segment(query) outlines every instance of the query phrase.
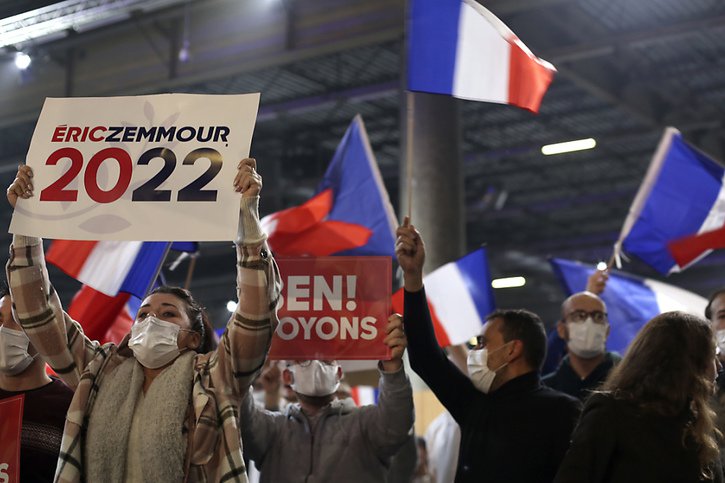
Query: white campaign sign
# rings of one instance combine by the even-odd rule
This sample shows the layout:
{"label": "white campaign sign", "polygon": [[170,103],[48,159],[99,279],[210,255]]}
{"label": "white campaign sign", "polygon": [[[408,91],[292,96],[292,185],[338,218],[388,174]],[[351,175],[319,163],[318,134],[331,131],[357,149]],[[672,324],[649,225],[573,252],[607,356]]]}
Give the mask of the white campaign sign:
{"label": "white campaign sign", "polygon": [[236,238],[240,195],[234,191],[233,182],[239,161],[248,155],[259,102],[259,94],[224,95],[163,94],[129,97],[46,99],[32,139],[26,162],[33,170],[34,197],[27,199],[19,199],[10,226],[11,233],[58,239],[83,240],[203,241],[228,241]]}

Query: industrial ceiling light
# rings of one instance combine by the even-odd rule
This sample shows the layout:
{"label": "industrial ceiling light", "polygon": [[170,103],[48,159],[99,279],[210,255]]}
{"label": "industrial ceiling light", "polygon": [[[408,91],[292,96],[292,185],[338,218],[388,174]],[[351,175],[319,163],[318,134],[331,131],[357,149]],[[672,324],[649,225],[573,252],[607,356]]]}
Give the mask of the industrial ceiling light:
{"label": "industrial ceiling light", "polygon": [[15,56],[15,63],[16,67],[20,70],[26,70],[30,65],[32,61],[31,57],[27,54],[23,52],[17,52]]}
{"label": "industrial ceiling light", "polygon": [[588,139],[583,139],[559,143],[546,145],[541,148],[542,155],[553,155],[576,151],[591,149],[596,146],[596,141],[592,138],[586,138]]}
{"label": "industrial ceiling light", "polygon": [[494,289],[511,288],[520,287],[525,285],[526,281],[524,277],[519,276],[512,277],[500,278],[492,280],[491,285]]}
{"label": "industrial ceiling light", "polygon": [[29,42],[46,40],[64,34],[69,30],[80,31],[99,27],[127,19],[136,11],[150,12],[176,4],[180,0],[65,0],[57,2],[48,2],[50,5],[20,13],[16,15],[0,19],[0,47],[14,45],[19,47]]}

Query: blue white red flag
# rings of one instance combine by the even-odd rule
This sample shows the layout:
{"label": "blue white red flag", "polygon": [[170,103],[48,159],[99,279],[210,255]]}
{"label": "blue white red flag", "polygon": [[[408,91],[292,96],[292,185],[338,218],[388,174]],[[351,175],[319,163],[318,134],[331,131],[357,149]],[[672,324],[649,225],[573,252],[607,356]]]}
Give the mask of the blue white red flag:
{"label": "blue white red flag", "polygon": [[128,293],[121,292],[114,297],[109,296],[84,285],[75,295],[68,309],[68,313],[72,318],[80,323],[86,336],[92,340],[96,340],[102,343],[111,342],[118,344],[130,330],[142,300]]}
{"label": "blue white red flag", "polygon": [[458,98],[514,105],[538,113],[539,106],[556,70],[551,64],[535,56],[508,27],[490,12],[474,0],[412,0],[408,20],[408,90],[451,95]]}
{"label": "blue white red flag", "polygon": [[85,334],[92,340],[119,343],[130,330],[143,297],[157,284],[163,283],[160,268],[170,247],[179,250],[198,250],[198,244],[194,242],[171,243],[165,242],[135,242],[77,241],[55,240],[46,254],[46,259],[66,273],[84,284],[74,297],[67,310],[71,317],[81,323]]}
{"label": "blue white red flag", "polygon": [[[485,248],[480,248],[461,258],[440,267],[424,277],[425,290],[437,340],[441,347],[464,343],[480,333],[487,315],[495,309],[495,304]],[[392,301],[394,312],[403,313],[403,288],[393,294]]]}
{"label": "blue white red flag", "polygon": [[[611,329],[607,344],[607,349],[623,353],[631,341],[645,323],[658,314],[669,311],[679,310],[703,317],[707,301],[704,297],[672,285],[666,284],[655,280],[639,277],[619,271],[611,271],[605,289],[600,295],[606,305]],[[567,295],[586,290],[588,277],[597,269],[593,266],[562,259],[551,259],[551,264]]]}
{"label": "blue white red flag", "polygon": [[269,237],[269,242],[276,255],[300,256],[305,255],[317,256],[338,255],[381,255],[394,256],[394,232],[397,225],[392,207],[369,142],[362,118],[358,115],[352,121],[336,151],[315,196],[302,205],[271,214],[261,221]]}
{"label": "blue white red flag", "polygon": [[120,292],[129,293],[142,299],[150,289],[156,278],[170,246],[170,242],[133,242],[111,241],[77,241],[55,240],[46,254],[46,259],[67,274],[88,286],[106,295],[114,297]]}
{"label": "blue white red flag", "polygon": [[371,386],[364,386],[355,386],[351,387],[351,397],[355,403],[358,407],[377,404],[379,392],[377,387]]}
{"label": "blue white red flag", "polygon": [[615,248],[615,256],[622,251],[637,257],[663,274],[680,271],[708,254],[714,249],[725,247],[725,169],[718,163],[685,142],[677,130],[669,127],[664,134],[628,215]]}

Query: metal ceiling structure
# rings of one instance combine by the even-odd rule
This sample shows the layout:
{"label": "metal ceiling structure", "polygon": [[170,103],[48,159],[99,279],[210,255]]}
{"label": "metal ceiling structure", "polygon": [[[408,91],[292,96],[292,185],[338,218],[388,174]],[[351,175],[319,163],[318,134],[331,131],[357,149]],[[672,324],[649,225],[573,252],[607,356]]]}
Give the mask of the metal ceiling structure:
{"label": "metal ceiling structure", "polygon": [[[664,127],[676,126],[689,141],[723,161],[725,157],[725,3],[719,0],[490,0],[481,2],[510,26],[537,55],[553,63],[559,70],[537,116],[509,106],[461,101],[462,133],[468,248],[487,243],[494,276],[526,275],[526,287],[496,291],[499,306],[525,306],[554,321],[563,295],[545,260],[551,255],[591,262],[607,258]],[[44,97],[126,95],[162,92],[223,93],[262,92],[262,103],[252,148],[266,182],[262,210],[267,213],[302,202],[312,193],[348,123],[357,112],[363,115],[391,199],[397,207],[401,148],[400,139],[405,2],[401,0],[301,0],[89,1],[81,2],[11,2],[1,10],[0,30],[18,16],[28,16],[69,3],[93,12],[133,4],[102,25],[72,25],[55,34],[13,44],[0,53],[0,182],[7,185],[25,154]],[[232,250],[225,244],[204,244],[191,288],[220,319],[234,289]],[[671,276],[668,281],[705,295],[724,283],[725,255],[715,253],[688,271]],[[598,139],[595,150],[546,157],[539,152],[543,144],[587,137]],[[12,63],[16,49],[29,53],[34,59],[29,71],[19,72]],[[63,299],[68,301],[76,284],[53,273]],[[624,268],[651,277],[653,272],[635,261]],[[171,282],[183,281],[184,273],[170,273]],[[10,211],[2,209],[2,223],[9,224]],[[10,236],[2,235],[3,248],[9,244]]]}

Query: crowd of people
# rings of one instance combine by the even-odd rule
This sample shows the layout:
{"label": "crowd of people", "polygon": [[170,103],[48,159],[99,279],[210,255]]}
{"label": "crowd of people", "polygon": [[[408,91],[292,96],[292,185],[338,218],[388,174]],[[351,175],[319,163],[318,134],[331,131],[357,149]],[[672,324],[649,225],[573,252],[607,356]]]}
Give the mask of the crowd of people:
{"label": "crowd of people", "polygon": [[[605,350],[610,327],[605,304],[597,294],[606,288],[606,275],[598,274],[587,289],[564,300],[554,339],[548,338],[541,318],[526,309],[498,310],[489,315],[473,349],[438,347],[422,281],[426,244],[408,219],[398,228],[395,253],[403,274],[404,314],[389,317],[384,340],[392,356],[379,362],[378,404],[358,407],[344,390],[342,367],[335,360],[291,360],[282,367],[265,360],[276,325],[281,278],[259,221],[258,206],[262,181],[253,158],[240,162],[233,188],[241,193],[236,267],[238,304],[217,343],[205,312],[186,289],[160,286],[143,300],[130,333],[118,344],[101,344],[86,337],[80,324],[65,313],[46,271],[42,239],[14,234],[7,267],[8,290],[0,293],[0,399],[20,394],[25,396],[21,442],[20,481],[105,482],[248,481],[248,473],[260,482],[531,482],[583,483],[590,482],[724,482],[721,448],[725,423],[725,383],[718,381],[720,351],[725,351],[725,290],[713,295],[703,318],[671,311],[649,320],[622,356]],[[425,438],[415,435],[413,391],[404,366],[406,349],[411,369],[424,380],[447,410],[431,426]],[[6,194],[10,205],[33,195],[33,170],[22,165]],[[548,345],[558,338],[565,354],[551,373],[542,376]],[[58,377],[46,375],[46,363]]]}

